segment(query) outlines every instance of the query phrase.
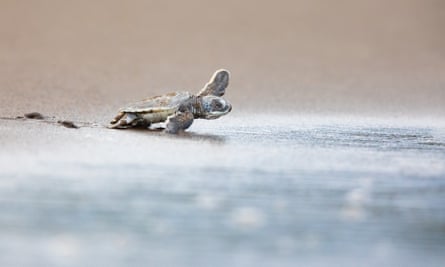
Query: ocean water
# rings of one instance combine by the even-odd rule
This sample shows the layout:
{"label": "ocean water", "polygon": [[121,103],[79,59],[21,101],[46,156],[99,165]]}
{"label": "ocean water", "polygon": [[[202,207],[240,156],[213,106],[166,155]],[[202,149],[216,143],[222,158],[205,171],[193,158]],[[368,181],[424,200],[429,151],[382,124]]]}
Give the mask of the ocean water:
{"label": "ocean water", "polygon": [[256,116],[244,117],[235,115],[213,121],[196,121],[188,133],[178,136],[139,130],[112,130],[97,128],[68,129],[32,121],[1,121],[2,147],[0,155],[0,266],[443,266],[445,260],[445,126],[434,121],[412,121],[365,119],[358,117],[339,118],[304,116]]}

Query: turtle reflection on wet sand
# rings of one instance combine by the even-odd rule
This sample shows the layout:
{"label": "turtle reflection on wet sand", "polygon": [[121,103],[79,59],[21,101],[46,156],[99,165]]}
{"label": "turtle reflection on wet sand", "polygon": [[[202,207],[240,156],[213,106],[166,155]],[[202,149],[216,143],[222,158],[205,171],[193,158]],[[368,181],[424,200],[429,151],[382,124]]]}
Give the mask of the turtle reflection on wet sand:
{"label": "turtle reflection on wet sand", "polygon": [[126,128],[139,127],[149,128],[153,124],[162,124],[161,128],[165,128],[165,131],[169,133],[177,133],[190,127],[195,119],[216,119],[231,112],[232,107],[230,103],[222,97],[225,93],[229,80],[229,72],[226,70],[217,70],[209,81],[205,86],[196,96],[188,92],[175,92],[150,98],[134,103],[130,104],[125,107],[120,109],[118,114],[110,123],[109,128],[126,129]]}

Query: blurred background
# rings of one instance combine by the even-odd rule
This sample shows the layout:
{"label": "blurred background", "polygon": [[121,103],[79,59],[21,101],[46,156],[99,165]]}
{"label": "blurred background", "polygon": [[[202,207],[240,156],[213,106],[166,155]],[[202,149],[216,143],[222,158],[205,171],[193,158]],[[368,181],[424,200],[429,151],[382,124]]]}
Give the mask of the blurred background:
{"label": "blurred background", "polygon": [[234,111],[247,110],[262,112],[358,113],[372,115],[444,116],[445,101],[445,2],[440,0],[316,1],[231,1],[118,1],[112,0],[70,1],[39,0],[35,1],[0,0],[0,101],[2,112],[10,114],[34,109],[53,114],[76,116],[84,119],[107,114],[124,103],[150,95],[175,90],[198,91],[216,69],[227,68],[232,72],[232,80],[227,96],[234,104]]}
{"label": "blurred background", "polygon": [[[0,0],[0,266],[343,266],[443,266],[445,246],[445,5],[444,0],[311,0],[241,1],[43,0]],[[177,90],[199,91],[215,71],[221,67],[231,71],[231,80],[225,96],[233,105],[232,113],[214,121],[196,120],[188,131],[178,136],[138,130],[116,131],[99,126],[68,129],[54,122],[59,119],[104,124],[113,118],[117,109],[128,102]],[[13,119],[34,110],[50,117],[47,121]]]}

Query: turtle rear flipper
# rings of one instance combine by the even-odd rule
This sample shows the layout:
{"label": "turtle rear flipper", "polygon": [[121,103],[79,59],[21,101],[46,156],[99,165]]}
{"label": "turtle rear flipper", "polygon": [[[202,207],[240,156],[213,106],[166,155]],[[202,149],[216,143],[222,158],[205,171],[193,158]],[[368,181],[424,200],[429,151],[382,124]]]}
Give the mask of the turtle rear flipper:
{"label": "turtle rear flipper", "polygon": [[139,117],[135,114],[134,113],[120,112],[110,123],[108,127],[108,128],[117,129],[124,129],[139,126],[148,127],[149,125],[150,124],[144,123],[142,123],[146,121],[141,121]]}

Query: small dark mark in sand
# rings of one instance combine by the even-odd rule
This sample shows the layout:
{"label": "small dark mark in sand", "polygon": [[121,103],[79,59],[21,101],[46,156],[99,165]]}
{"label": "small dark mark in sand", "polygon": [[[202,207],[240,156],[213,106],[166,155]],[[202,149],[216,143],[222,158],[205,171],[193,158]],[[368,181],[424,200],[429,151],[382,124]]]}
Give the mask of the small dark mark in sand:
{"label": "small dark mark in sand", "polygon": [[32,113],[28,113],[24,114],[24,117],[30,119],[35,119],[40,120],[44,119],[44,117],[41,113],[37,112],[30,112]]}
{"label": "small dark mark in sand", "polygon": [[60,121],[56,121],[60,124],[67,128],[75,128],[75,129],[79,128],[78,126],[71,121],[63,120],[65,121],[58,120]]}
{"label": "small dark mark in sand", "polygon": [[23,122],[27,121],[27,119],[35,120],[39,120],[40,121],[38,122],[55,125],[53,124],[59,124],[67,128],[77,129],[82,127],[97,128],[103,128],[105,127],[97,123],[91,122],[75,122],[67,120],[56,120],[56,117],[52,116],[45,116],[38,112],[30,112],[32,113],[27,113],[22,116],[8,117],[6,117],[0,116],[0,120],[12,120],[23,121]]}

